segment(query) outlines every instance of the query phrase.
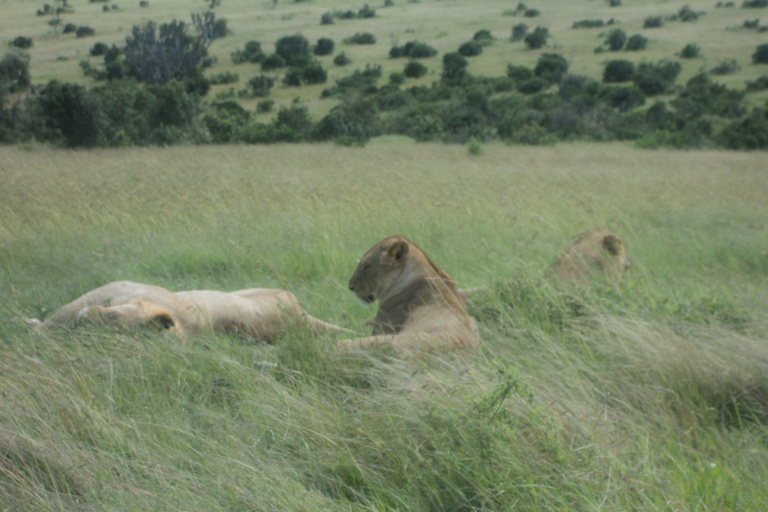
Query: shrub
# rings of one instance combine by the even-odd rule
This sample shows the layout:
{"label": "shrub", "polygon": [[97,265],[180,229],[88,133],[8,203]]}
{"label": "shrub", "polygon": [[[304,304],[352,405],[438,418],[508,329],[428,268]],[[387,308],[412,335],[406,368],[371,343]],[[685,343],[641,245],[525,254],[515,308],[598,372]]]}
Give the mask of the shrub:
{"label": "shrub", "polygon": [[724,146],[731,149],[763,150],[768,149],[768,120],[764,111],[755,109],[750,116],[738,121],[733,122],[724,128],[720,135],[721,140]]}
{"label": "shrub", "polygon": [[478,31],[473,35],[473,41],[477,41],[483,44],[489,44],[494,38],[490,31],[486,29],[482,29]]}
{"label": "shrub", "polygon": [[742,5],[743,8],[763,8],[768,7],[768,0],[745,0]]}
{"label": "shrub", "polygon": [[466,69],[468,62],[465,57],[457,52],[445,53],[443,59],[443,69],[441,77],[442,81],[450,83],[457,83],[463,80],[466,76]]}
{"label": "shrub", "polygon": [[507,76],[512,79],[516,82],[519,82],[532,79],[534,76],[533,70],[527,67],[517,65],[509,64],[507,68]]}
{"label": "shrub", "polygon": [[373,10],[368,4],[365,4],[358,12],[357,18],[371,18],[375,17],[376,13],[374,8]]}
{"label": "shrub", "polygon": [[673,84],[682,68],[679,62],[663,61],[657,64],[647,63],[641,63],[637,68],[633,80],[636,86],[644,93],[648,96],[652,96],[662,94]]}
{"label": "shrub", "polygon": [[248,81],[248,85],[251,90],[251,94],[256,97],[264,97],[269,95],[271,89],[274,85],[274,79],[268,76],[264,75],[258,75]]}
{"label": "shrub", "polygon": [[594,28],[603,27],[606,23],[601,19],[582,19],[584,20],[575,21],[572,26],[573,29],[582,28]]}
{"label": "shrub", "polygon": [[746,90],[752,92],[759,91],[768,90],[768,76],[763,76],[754,81],[746,81]]}
{"label": "shrub", "polygon": [[79,26],[76,31],[76,37],[80,38],[83,37],[93,36],[95,33],[94,29],[90,27],[86,26]]}
{"label": "shrub", "polygon": [[[0,83],[7,87],[9,92],[15,92],[29,86],[31,82],[29,70],[30,55],[22,50],[14,49],[2,55],[4,56],[0,60]],[[3,103],[0,103],[0,112],[2,112]],[[0,93],[4,92],[0,89]]]}
{"label": "shrub", "polygon": [[632,86],[633,87],[609,87],[606,93],[606,97],[608,104],[612,107],[617,109],[622,112],[626,112],[640,106],[644,105],[646,100],[646,95],[636,87]]}
{"label": "shrub", "polygon": [[540,56],[534,71],[534,75],[551,84],[558,83],[567,72],[569,67],[567,60],[562,56],[558,54],[545,53]]}
{"label": "shrub", "polygon": [[515,25],[512,29],[511,41],[515,42],[524,39],[528,31],[528,26],[523,23]]}
{"label": "shrub", "polygon": [[400,72],[390,73],[390,82],[396,85],[399,85],[405,82],[405,74]]}
{"label": "shrub", "polygon": [[102,56],[106,54],[109,50],[109,46],[102,42],[98,42],[93,45],[89,51],[90,56]]}
{"label": "shrub", "polygon": [[215,74],[210,76],[209,79],[210,83],[215,85],[219,85],[235,83],[239,81],[239,75],[228,71]]}
{"label": "shrub", "polygon": [[526,17],[532,18],[535,17],[539,16],[541,14],[539,10],[535,9],[528,9],[522,14]]}
{"label": "shrub", "polygon": [[141,0],[139,3],[140,7],[143,8],[148,8],[149,6],[149,1],[147,0]]}
{"label": "shrub", "polygon": [[529,49],[537,49],[541,48],[546,45],[549,34],[548,28],[543,27],[537,27],[533,32],[524,37],[524,42]]}
{"label": "shrub", "polygon": [[313,49],[314,54],[317,56],[321,56],[328,55],[332,54],[335,48],[335,44],[333,40],[329,38],[320,38],[317,42]]}
{"label": "shrub", "polygon": [[691,59],[699,57],[700,48],[697,44],[693,43],[689,43],[682,49],[680,53],[680,57],[686,59]]}
{"label": "shrub", "polygon": [[351,63],[351,59],[344,53],[346,52],[342,52],[340,53],[334,57],[333,63],[338,66],[343,66],[347,65]]}
{"label": "shrub", "polygon": [[331,12],[326,12],[321,15],[321,25],[325,25],[334,24],[334,14]]}
{"label": "shrub", "polygon": [[608,35],[604,42],[608,47],[609,51],[619,51],[623,49],[625,44],[626,44],[627,38],[626,32],[621,29],[613,29]]}
{"label": "shrub", "polygon": [[727,59],[720,62],[720,63],[710,70],[710,73],[716,75],[725,75],[734,73],[740,70],[741,68],[740,64],[734,59]]}
{"label": "shrub", "polygon": [[262,49],[260,42],[251,40],[246,43],[243,50],[237,50],[231,53],[231,57],[234,63],[238,64],[247,62],[252,63],[258,63],[263,61],[265,55]]}
{"label": "shrub", "polygon": [[678,19],[683,22],[695,21],[698,20],[698,13],[694,11],[687,4],[679,10],[678,15]]}
{"label": "shrub", "polygon": [[264,71],[269,71],[286,67],[286,63],[285,59],[276,53],[274,53],[267,56],[262,60],[261,65],[261,69]]}
{"label": "shrub", "polygon": [[71,23],[66,23],[61,32],[65,34],[75,32],[79,29],[78,28],[75,24]]}
{"label": "shrub", "polygon": [[664,26],[663,20],[661,16],[650,16],[644,19],[643,28],[658,28]]}
{"label": "shrub", "polygon": [[631,61],[625,60],[611,60],[606,63],[603,73],[603,82],[608,83],[618,83],[631,81],[634,77],[635,67]]}
{"label": "shrub", "polygon": [[460,45],[457,52],[466,57],[476,56],[479,55],[483,52],[483,45],[476,41],[470,41],[464,43]]}
{"label": "shrub", "polygon": [[640,51],[645,49],[647,44],[648,40],[647,38],[639,34],[635,34],[630,37],[627,41],[625,49],[627,51]]}
{"label": "shrub", "polygon": [[612,7],[617,7],[622,5],[622,1],[620,0],[608,0],[609,6]]}
{"label": "shrub", "polygon": [[415,61],[409,61],[405,66],[403,71],[403,75],[410,78],[419,78],[425,75],[428,70],[426,66],[419,62]]}
{"label": "shrub", "polygon": [[354,44],[363,45],[374,44],[376,43],[376,39],[374,35],[370,33],[364,32],[359,32],[342,40],[344,44]]}
{"label": "shrub", "polygon": [[273,99],[265,99],[267,100],[262,100],[257,103],[256,108],[256,113],[267,113],[272,111],[275,103]]}
{"label": "shrub", "polygon": [[302,34],[295,34],[291,36],[285,36],[278,39],[275,46],[275,53],[282,57],[287,66],[302,66],[312,59],[309,42]]}
{"label": "shrub", "polygon": [[481,142],[474,136],[469,138],[467,145],[469,154],[477,156],[484,154],[485,152],[484,148]]}
{"label": "shrub", "polygon": [[413,59],[420,58],[428,58],[437,54],[437,50],[425,43],[418,41],[411,41],[402,46],[393,46],[390,50],[390,58],[408,57]]}
{"label": "shrub", "polygon": [[301,82],[307,84],[319,84],[327,82],[327,73],[319,61],[314,60],[301,68]]}
{"label": "shrub", "polygon": [[104,145],[107,120],[94,95],[81,85],[51,81],[43,89],[40,94],[41,105],[51,128],[58,130],[68,147],[94,147]]}
{"label": "shrub", "polygon": [[752,56],[752,60],[754,64],[768,64],[768,44],[762,44],[757,47],[755,52]]}
{"label": "shrub", "polygon": [[546,89],[550,84],[544,80],[539,78],[530,78],[532,79],[517,81],[516,84],[516,90],[522,94],[530,95],[535,94],[542,91]]}
{"label": "shrub", "polygon": [[12,46],[21,49],[30,49],[33,45],[33,41],[31,37],[17,36],[11,43]]}
{"label": "shrub", "polygon": [[302,81],[303,73],[301,68],[295,67],[290,67],[286,72],[283,78],[283,83],[288,86],[300,86]]}

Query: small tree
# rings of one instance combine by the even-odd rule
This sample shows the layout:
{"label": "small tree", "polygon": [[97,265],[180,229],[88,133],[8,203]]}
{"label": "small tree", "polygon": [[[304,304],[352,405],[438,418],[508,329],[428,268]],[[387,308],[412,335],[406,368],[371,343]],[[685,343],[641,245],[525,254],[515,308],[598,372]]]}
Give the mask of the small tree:
{"label": "small tree", "polygon": [[335,44],[333,40],[329,38],[320,38],[314,47],[313,51],[316,56],[321,56],[328,55],[332,54],[335,48]]}
{"label": "small tree", "polygon": [[627,40],[627,36],[626,32],[621,29],[613,29],[608,35],[604,42],[607,44],[610,51],[619,51],[623,49],[625,44]]}
{"label": "small tree", "polygon": [[265,75],[260,75],[253,78],[248,81],[248,85],[251,89],[252,95],[256,97],[264,97],[269,95],[271,89],[274,85],[274,79]]}
{"label": "small tree", "polygon": [[635,34],[630,37],[627,41],[625,49],[627,51],[636,51],[645,50],[648,40],[647,38],[639,34]]}
{"label": "small tree", "polygon": [[558,83],[567,72],[569,67],[567,60],[562,56],[558,54],[544,53],[540,57],[534,70],[534,75],[542,79],[551,84]]}
{"label": "small tree", "polygon": [[310,43],[302,34],[294,34],[296,35],[282,37],[276,42],[275,49],[276,53],[283,58],[286,64],[290,66],[302,66],[311,60]]}
{"label": "small tree", "polygon": [[476,56],[481,54],[483,51],[483,45],[476,41],[469,41],[459,45],[458,52],[466,57]]}
{"label": "small tree", "polygon": [[411,61],[404,67],[403,75],[410,78],[419,78],[425,75],[428,71],[426,66],[421,63],[417,61]]}
{"label": "small tree", "polygon": [[524,39],[528,31],[528,27],[525,23],[521,23],[516,25],[512,27],[511,41],[515,42]]}
{"label": "small tree", "polygon": [[11,43],[11,45],[17,48],[24,49],[30,49],[33,45],[33,41],[31,37],[17,36]]}
{"label": "small tree", "polygon": [[755,52],[752,56],[752,60],[754,64],[768,64],[768,44],[762,44],[757,47]]}
{"label": "small tree", "polygon": [[618,83],[630,81],[633,79],[635,68],[634,64],[630,61],[626,60],[612,60],[606,63],[603,74],[603,82],[608,83]]}
{"label": "small tree", "polygon": [[537,49],[541,48],[546,45],[549,34],[548,28],[542,27],[537,27],[533,32],[529,34],[524,38],[524,42],[529,49]]}
{"label": "small tree", "polygon": [[441,77],[442,81],[447,82],[459,82],[466,77],[466,68],[468,64],[466,58],[457,52],[445,53],[443,59],[443,71]]}
{"label": "small tree", "polygon": [[683,49],[680,53],[680,57],[686,59],[690,59],[697,58],[700,52],[700,48],[697,44],[693,43],[688,43]]}

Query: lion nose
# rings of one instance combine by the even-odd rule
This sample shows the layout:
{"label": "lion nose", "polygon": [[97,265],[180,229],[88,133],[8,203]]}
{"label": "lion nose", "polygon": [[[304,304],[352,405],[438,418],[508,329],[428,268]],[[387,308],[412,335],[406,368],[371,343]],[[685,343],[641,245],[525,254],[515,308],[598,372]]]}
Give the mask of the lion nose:
{"label": "lion nose", "polygon": [[354,291],[355,290],[355,286],[354,285],[350,283],[348,286],[348,287],[350,291]]}

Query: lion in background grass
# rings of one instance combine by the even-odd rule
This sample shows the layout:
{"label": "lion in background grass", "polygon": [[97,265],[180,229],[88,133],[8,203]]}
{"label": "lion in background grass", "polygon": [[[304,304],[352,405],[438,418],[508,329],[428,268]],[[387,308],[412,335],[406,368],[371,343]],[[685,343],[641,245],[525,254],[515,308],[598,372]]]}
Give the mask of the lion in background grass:
{"label": "lion in background grass", "polygon": [[469,314],[452,278],[431,261],[423,251],[412,242],[400,236],[389,236],[380,241],[363,255],[349,282],[349,288],[364,306],[379,301],[378,313],[372,323],[372,336],[362,338],[342,340],[339,345],[344,348],[377,348],[390,349],[396,357],[404,358],[420,353],[434,353],[449,350],[475,348],[479,342],[476,322]]}

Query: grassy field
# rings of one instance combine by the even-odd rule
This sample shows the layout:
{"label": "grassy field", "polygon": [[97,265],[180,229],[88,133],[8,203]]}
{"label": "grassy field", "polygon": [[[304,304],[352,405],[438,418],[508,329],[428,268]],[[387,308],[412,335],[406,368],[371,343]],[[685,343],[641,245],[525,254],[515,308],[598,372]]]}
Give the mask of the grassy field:
{"label": "grassy field", "polygon": [[[556,148],[487,146],[484,156],[471,156],[465,147],[419,144],[391,138],[374,140],[364,149],[322,145],[195,147],[82,151],[0,147],[0,510],[222,510],[400,510],[404,511],[543,510],[753,511],[768,508],[768,314],[768,206],[763,153],[644,151],[619,145],[560,144]],[[351,360],[331,350],[336,338],[291,331],[269,347],[225,336],[204,335],[183,343],[162,337],[89,330],[43,336],[29,332],[17,319],[44,316],[86,291],[112,280],[127,279],[180,289],[279,286],[293,291],[311,314],[363,333],[374,311],[362,307],[345,287],[360,255],[383,236],[398,233],[412,239],[463,287],[490,283],[492,288],[469,307],[481,326],[481,351],[402,363],[375,356]],[[631,277],[615,286],[601,282],[582,290],[549,279],[546,272],[559,253],[583,228],[605,226],[622,236],[635,263]]]}
{"label": "grassy field", "polygon": [[[232,34],[214,43],[210,52],[219,60],[209,73],[228,71],[239,73],[240,83],[214,87],[212,95],[233,88],[245,89],[247,80],[262,73],[256,64],[233,65],[230,54],[251,40],[260,41],[266,53],[271,53],[278,38],[300,32],[312,43],[327,36],[336,42],[336,53],[343,51],[352,58],[352,65],[341,68],[333,65],[331,56],[319,58],[329,73],[327,84],[299,87],[276,86],[270,95],[278,104],[287,105],[299,97],[316,119],[325,114],[339,100],[319,98],[321,90],[368,63],[382,65],[385,79],[390,73],[402,71],[406,59],[388,59],[390,47],[415,40],[428,43],[438,50],[439,55],[423,61],[430,72],[420,80],[409,80],[408,84],[429,84],[440,78],[443,53],[454,51],[481,29],[490,30],[496,40],[480,56],[470,59],[469,73],[486,76],[504,76],[508,64],[534,66],[542,52],[561,53],[570,62],[570,72],[600,78],[606,60],[621,58],[637,62],[667,59],[680,60],[684,68],[677,82],[683,83],[701,70],[708,70],[726,59],[734,59],[742,66],[739,71],[716,79],[731,88],[743,90],[747,81],[766,75],[766,66],[752,65],[751,56],[758,45],[768,41],[768,34],[743,28],[744,21],[758,19],[761,26],[767,24],[766,9],[717,8],[712,0],[667,1],[653,0],[631,0],[614,9],[601,0],[536,0],[525,4],[541,12],[536,18],[510,15],[518,3],[507,0],[422,0],[417,3],[395,0],[393,7],[384,7],[380,2],[369,2],[378,15],[372,19],[338,20],[334,25],[320,25],[322,13],[335,10],[358,10],[366,3],[359,0],[293,2],[281,0],[273,7],[272,1],[223,0],[215,12],[219,18],[226,18]],[[0,31],[7,42],[20,35],[33,37],[31,70],[34,83],[45,83],[53,78],[89,84],[77,64],[88,58],[97,67],[102,58],[89,57],[88,51],[96,41],[123,46],[132,26],[154,21],[161,23],[176,19],[189,21],[189,13],[204,11],[208,4],[200,0],[161,0],[150,2],[150,8],[141,8],[138,1],[118,4],[119,10],[101,11],[105,4],[74,0],[69,2],[76,12],[62,16],[64,22],[93,27],[96,35],[77,39],[73,34],[57,34],[46,23],[49,17],[37,17],[34,12],[42,7],[42,1],[6,0],[0,6]],[[650,39],[646,51],[593,53],[611,28],[622,28],[629,35],[641,33]],[[522,41],[510,42],[511,28],[518,23],[547,27],[551,35],[549,44],[541,50],[528,50]],[[650,16],[668,17],[675,14],[685,5],[704,14],[695,22],[667,21],[662,28],[643,29],[643,21]],[[378,41],[373,45],[343,45],[341,40],[359,32],[371,32]],[[600,19],[607,21],[612,18],[617,22],[611,27],[588,29],[572,29],[573,22],[585,19]],[[701,58],[679,59],[676,55],[687,43],[697,43],[701,48]],[[768,93],[750,94],[750,102],[756,105],[765,103]],[[255,107],[256,99],[242,101],[249,108]],[[279,85],[283,73],[273,73]]]}

